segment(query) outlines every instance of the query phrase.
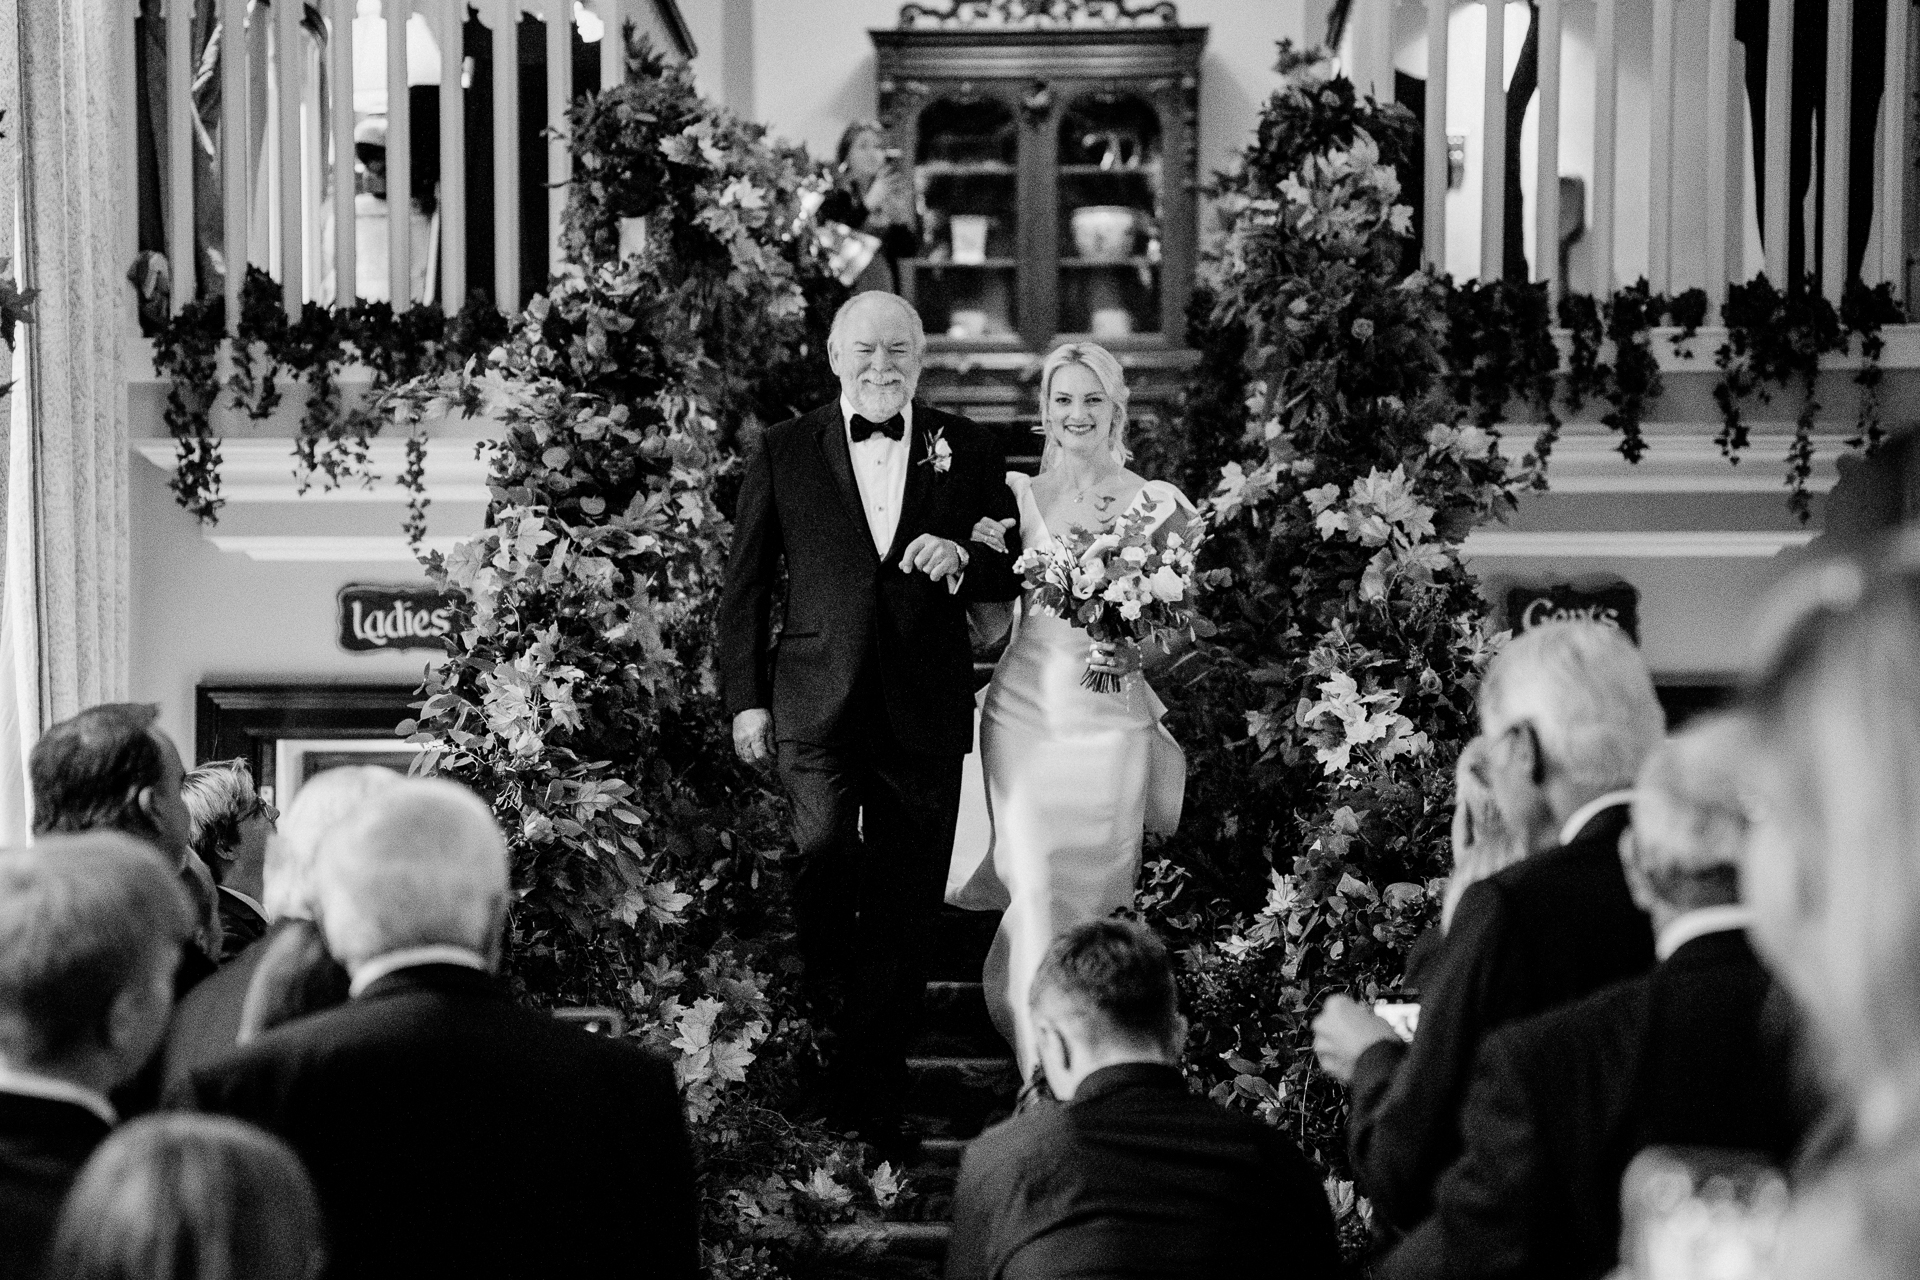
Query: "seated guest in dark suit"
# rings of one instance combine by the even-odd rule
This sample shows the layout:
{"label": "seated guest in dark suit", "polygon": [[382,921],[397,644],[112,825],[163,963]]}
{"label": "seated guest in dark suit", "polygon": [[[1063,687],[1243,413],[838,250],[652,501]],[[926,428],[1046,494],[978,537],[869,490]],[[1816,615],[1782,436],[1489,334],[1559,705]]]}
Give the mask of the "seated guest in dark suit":
{"label": "seated guest in dark suit", "polygon": [[377,766],[352,766],[322,771],[302,785],[267,845],[260,898],[271,923],[266,934],[188,994],[178,1005],[161,1056],[166,1089],[178,1088],[189,1071],[224,1057],[262,1031],[297,1016],[346,1003],[349,979],[344,969],[326,952],[315,918],[312,866],[321,835],[358,812],[371,796],[401,779],[399,773]]}
{"label": "seated guest in dark suit", "polygon": [[172,1006],[172,979],[194,921],[185,894],[150,848],[127,837],[106,833],[45,838],[30,850],[0,852],[0,1277],[35,1276],[64,1198],[81,1167],[119,1119],[108,1095],[137,1074],[158,1045]]}
{"label": "seated guest in dark suit", "polygon": [[1443,947],[1424,975],[1418,1032],[1409,1046],[1382,1020],[1344,996],[1332,997],[1315,1022],[1316,1052],[1326,1071],[1351,1085],[1350,1156],[1358,1189],[1373,1200],[1377,1222],[1390,1229],[1407,1230],[1429,1213],[1434,1182],[1460,1152],[1459,1116],[1475,1054],[1486,1035],[1504,1022],[1546,1010],[1648,969],[1653,961],[1653,932],[1630,895],[1617,852],[1634,777],[1663,736],[1664,719],[1642,657],[1622,631],[1602,622],[1555,622],[1530,629],[1510,641],[1490,666],[1479,697],[1484,777],[1506,822],[1522,833],[1531,855],[1466,889],[1455,904]]}
{"label": "seated guest in dark suit", "polygon": [[181,996],[214,971],[222,944],[212,874],[191,848],[191,824],[182,793],[185,770],[177,746],[156,726],[157,708],[149,704],[102,704],[85,710],[47,730],[33,748],[29,762],[35,834],[117,831],[146,841],[176,870],[195,907],[198,923],[176,979],[176,994]]}
{"label": "seated guest in dark suit", "polygon": [[986,1132],[966,1150],[957,1187],[947,1280],[1079,1280],[1123,1276],[1149,1280],[1232,1276],[1331,1277],[1338,1273],[1338,1251],[1330,1207],[1315,1171],[1279,1131],[1189,1092],[1178,1064],[1185,1033],[1166,949],[1148,930],[1136,924],[1111,919],[1082,926],[1056,939],[1034,980],[1030,996],[1040,1057],[1057,1103],[1041,1104]]}
{"label": "seated guest in dark suit", "polygon": [[210,871],[217,888],[217,909],[223,926],[223,964],[265,934],[269,919],[262,903],[266,848],[279,816],[277,810],[258,795],[249,765],[241,758],[204,764],[185,775],[182,792],[189,816],[192,849]]}
{"label": "seated guest in dark suit", "polygon": [[1628,884],[1657,929],[1655,969],[1548,1013],[1506,1025],[1484,1040],[1463,1115],[1465,1150],[1436,1186],[1434,1213],[1400,1243],[1374,1275],[1398,1280],[1432,1277],[1600,1277],[1614,1270],[1621,1227],[1620,1186],[1627,1165],[1640,1150],[1656,1144],[1757,1150],[1784,1165],[1797,1139],[1783,1004],[1768,1004],[1774,985],[1747,940],[1748,911],[1737,903],[1749,824],[1739,792],[1743,758],[1739,722],[1722,718],[1674,738],[1646,763],[1633,799],[1633,826],[1621,842]]}
{"label": "seated guest in dark suit", "polygon": [[353,975],[350,1003],[279,1026],[225,1060],[190,1073],[179,1100],[261,1125],[293,1146],[313,1176],[330,1232],[331,1275],[361,1280],[591,1275],[617,1265],[628,1274],[689,1278],[698,1274],[697,1209],[689,1144],[671,1068],[638,1046],[600,1038],[515,1004],[495,976],[509,891],[505,842],[484,801],[450,780],[404,780],[369,798],[358,815],[322,835],[313,865],[317,904],[328,946]]}

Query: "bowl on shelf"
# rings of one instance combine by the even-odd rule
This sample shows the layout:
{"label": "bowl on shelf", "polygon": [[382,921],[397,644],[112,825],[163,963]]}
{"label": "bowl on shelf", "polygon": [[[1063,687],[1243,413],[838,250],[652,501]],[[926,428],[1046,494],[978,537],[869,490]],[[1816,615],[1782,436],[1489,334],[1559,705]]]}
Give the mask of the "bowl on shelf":
{"label": "bowl on shelf", "polygon": [[1130,206],[1112,205],[1096,205],[1079,207],[1071,214],[1071,231],[1077,254],[1084,260],[1100,262],[1121,262],[1132,256],[1139,219],[1138,211]]}

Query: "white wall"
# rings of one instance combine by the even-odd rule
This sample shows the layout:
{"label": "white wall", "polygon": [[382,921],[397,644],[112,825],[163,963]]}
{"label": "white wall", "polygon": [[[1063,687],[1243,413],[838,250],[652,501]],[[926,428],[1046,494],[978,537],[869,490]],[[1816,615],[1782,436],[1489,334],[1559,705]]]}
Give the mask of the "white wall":
{"label": "white wall", "polygon": [[[194,740],[194,693],[196,684],[223,682],[393,683],[417,680],[425,667],[424,652],[359,654],[342,651],[335,642],[335,592],[348,582],[420,583],[424,571],[407,563],[360,565],[254,561],[237,552],[222,552],[205,539],[196,522],[174,502],[164,473],[137,455],[130,459],[132,548],[131,699],[159,704],[163,726],[190,757]],[[367,520],[383,522],[367,532],[391,533],[392,506],[369,506]]]}

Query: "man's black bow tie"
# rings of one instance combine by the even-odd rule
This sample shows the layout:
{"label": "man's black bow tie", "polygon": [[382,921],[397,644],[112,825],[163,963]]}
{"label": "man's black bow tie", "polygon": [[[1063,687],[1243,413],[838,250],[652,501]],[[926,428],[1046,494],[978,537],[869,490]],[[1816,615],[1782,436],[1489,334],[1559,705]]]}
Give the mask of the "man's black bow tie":
{"label": "man's black bow tie", "polygon": [[905,428],[902,415],[897,413],[884,421],[874,422],[858,414],[852,415],[849,428],[851,441],[857,443],[865,441],[878,433],[898,442],[904,438]]}

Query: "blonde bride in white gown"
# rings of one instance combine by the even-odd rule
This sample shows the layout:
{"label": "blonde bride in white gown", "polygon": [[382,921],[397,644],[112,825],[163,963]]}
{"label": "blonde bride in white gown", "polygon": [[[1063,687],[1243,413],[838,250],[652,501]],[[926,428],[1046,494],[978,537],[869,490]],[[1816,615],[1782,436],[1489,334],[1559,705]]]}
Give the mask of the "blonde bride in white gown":
{"label": "blonde bride in white gown", "polygon": [[[1032,1075],[1038,1059],[1027,1010],[1028,988],[1048,945],[1060,933],[1131,903],[1139,873],[1144,829],[1168,831],[1178,822],[1185,759],[1160,723],[1165,707],[1140,673],[1142,654],[1135,645],[1094,644],[1082,628],[1023,603],[981,704],[978,752],[968,757],[947,902],[970,909],[1005,911],[983,972],[990,1014],[1019,1057],[1023,1078]],[[1129,511],[1147,509],[1156,523],[1193,517],[1193,507],[1173,485],[1143,479],[1125,466],[1126,385],[1117,359],[1094,343],[1075,343],[1056,349],[1043,366],[1040,387],[1045,448],[1038,476],[1011,473],[1023,548],[1042,548],[1075,528],[1102,529]],[[1081,683],[1088,666],[1125,677],[1119,692],[1092,692]],[[975,537],[992,542],[1001,529],[984,520]]]}

